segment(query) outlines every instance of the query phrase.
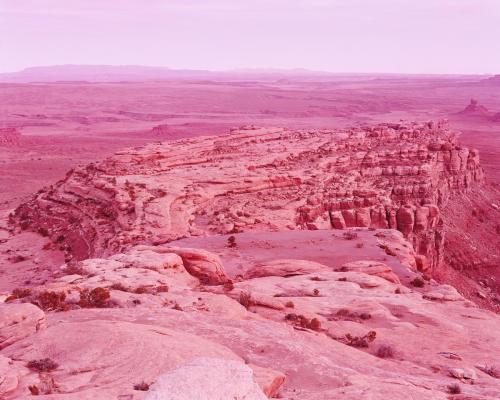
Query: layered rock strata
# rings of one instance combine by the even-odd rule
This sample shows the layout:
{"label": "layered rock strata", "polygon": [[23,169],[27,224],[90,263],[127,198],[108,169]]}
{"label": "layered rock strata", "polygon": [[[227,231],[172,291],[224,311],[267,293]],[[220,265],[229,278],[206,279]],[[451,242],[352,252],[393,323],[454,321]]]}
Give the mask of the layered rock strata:
{"label": "layered rock strata", "polygon": [[248,127],[234,130],[226,136],[203,137],[153,144],[120,152],[104,161],[77,168],[56,184],[39,192],[32,200],[19,207],[11,219],[12,224],[50,236],[55,244],[66,251],[68,256],[80,259],[124,250],[137,243],[163,243],[184,237],[235,232],[292,229],[342,229],[348,227],[391,228],[401,231],[421,257],[417,258],[418,267],[423,270],[439,265],[443,258],[444,233],[440,210],[454,193],[463,193],[484,181],[477,151],[461,147],[445,123],[427,123],[387,124],[341,130],[298,130]]}

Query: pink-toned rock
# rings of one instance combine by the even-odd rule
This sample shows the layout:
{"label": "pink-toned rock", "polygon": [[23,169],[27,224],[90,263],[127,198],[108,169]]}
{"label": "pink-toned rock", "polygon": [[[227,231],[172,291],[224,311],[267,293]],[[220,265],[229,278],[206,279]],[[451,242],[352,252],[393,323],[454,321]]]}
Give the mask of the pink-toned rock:
{"label": "pink-toned rock", "polygon": [[266,400],[267,398],[254,380],[252,369],[241,362],[206,358],[198,358],[180,366],[158,377],[146,395],[144,400],[227,400],[231,399],[238,400]]}
{"label": "pink-toned rock", "polygon": [[26,303],[22,304],[6,303],[0,303],[0,349],[7,347],[20,340],[35,333],[45,327],[45,313],[33,304]]}
{"label": "pink-toned rock", "polygon": [[390,282],[399,284],[400,282],[398,276],[394,273],[390,267],[385,264],[380,262],[370,261],[369,260],[365,261],[357,261],[349,263],[343,264],[341,268],[342,271],[354,271],[365,274],[378,276],[389,281]]}
{"label": "pink-toned rock", "polygon": [[225,283],[228,279],[219,256],[202,249],[183,248],[179,247],[166,247],[161,249],[161,252],[167,252],[174,253],[180,256],[184,264],[184,266],[189,273],[199,279],[201,283],[210,284],[218,284]]}
{"label": "pink-toned rock", "polygon": [[248,279],[269,276],[278,276],[285,277],[289,276],[314,273],[313,272],[329,270],[327,266],[311,261],[304,260],[284,259],[274,260],[262,264],[258,264],[248,269],[245,274],[245,278]]}

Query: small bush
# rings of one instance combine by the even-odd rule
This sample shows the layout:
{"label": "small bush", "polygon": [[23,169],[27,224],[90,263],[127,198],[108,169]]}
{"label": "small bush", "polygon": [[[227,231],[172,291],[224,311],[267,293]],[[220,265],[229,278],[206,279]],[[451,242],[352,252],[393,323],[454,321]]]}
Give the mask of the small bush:
{"label": "small bush", "polygon": [[321,322],[316,318],[309,319],[303,315],[298,315],[294,313],[290,313],[285,316],[285,320],[292,322],[293,325],[303,328],[310,329],[316,331],[320,331],[321,329]]}
{"label": "small bush", "polygon": [[325,281],[327,280],[316,276],[314,276],[309,279],[312,281]]}
{"label": "small bush", "polygon": [[17,288],[13,290],[11,295],[8,298],[7,296],[6,302],[12,301],[18,299],[24,298],[30,296],[32,292],[31,293],[31,289],[25,288]]}
{"label": "small bush", "polygon": [[34,385],[29,385],[28,388],[31,394],[34,395],[40,395],[40,391],[38,387],[39,386],[32,384]]}
{"label": "small bush", "polygon": [[176,302],[174,306],[173,305],[173,309],[179,311],[183,311],[183,308]]}
{"label": "small bush", "polygon": [[223,286],[223,288],[225,292],[229,292],[233,290],[234,289],[234,285],[232,281],[230,280],[226,282],[225,282]]}
{"label": "small bush", "polygon": [[110,294],[108,289],[100,287],[97,287],[89,291],[88,289],[83,290],[80,294],[80,300],[78,304],[83,308],[103,308],[109,306],[109,302]]}
{"label": "small bush", "polygon": [[58,367],[58,364],[54,361],[49,358],[43,358],[45,359],[32,360],[28,362],[27,367],[28,368],[34,371],[39,372],[50,372],[54,370]]}
{"label": "small bush", "polygon": [[343,235],[342,235],[345,240],[353,240],[357,238],[358,236],[358,234],[356,232],[352,231],[346,231],[348,232],[344,232]]}
{"label": "small bush", "polygon": [[84,276],[89,275],[89,272],[85,270],[81,264],[79,263],[68,263],[64,269],[63,268],[63,273],[66,275],[73,275],[75,274]]}
{"label": "small bush", "polygon": [[448,391],[448,393],[453,394],[459,394],[461,393],[461,389],[459,385],[455,383],[453,384],[452,384],[447,387]]}
{"label": "small bush", "polygon": [[143,381],[144,382],[139,383],[134,385],[134,390],[141,391],[148,391],[150,386],[149,384]]}
{"label": "small bush", "polygon": [[245,291],[241,291],[243,292],[240,292],[240,296],[239,300],[240,304],[244,306],[248,310],[250,306],[254,305],[254,303],[252,299],[251,294]]}
{"label": "small bush", "polygon": [[43,310],[46,311],[66,311],[70,308],[65,302],[66,295],[64,292],[42,291],[36,295],[32,302]]}
{"label": "small bush", "polygon": [[127,292],[130,290],[121,283],[114,283],[114,284],[110,286],[110,289],[122,291]]}
{"label": "small bush", "polygon": [[168,285],[160,285],[155,288],[156,293],[164,293],[169,291],[169,289]]}
{"label": "small bush", "polygon": [[394,350],[392,346],[387,344],[382,344],[377,350],[376,355],[377,357],[385,359],[386,358],[393,358],[394,356]]}
{"label": "small bush", "polygon": [[410,283],[412,286],[420,288],[424,286],[425,285],[425,281],[421,278],[419,277],[415,277]]}
{"label": "small bush", "polygon": [[153,291],[151,287],[143,285],[138,287],[134,290],[134,293],[139,294],[152,294]]}
{"label": "small bush", "polygon": [[374,331],[369,331],[366,335],[362,336],[353,336],[349,333],[345,335],[345,340],[346,344],[353,347],[362,348],[366,348],[370,345],[368,344],[374,341],[376,337],[376,332]]}
{"label": "small bush", "polygon": [[314,289],[313,291],[313,295],[315,296],[319,296],[320,292],[319,289]]}
{"label": "small bush", "polygon": [[285,305],[287,308],[294,308],[294,304],[293,301],[287,301]]}
{"label": "small bush", "polygon": [[363,242],[359,242],[357,243],[356,244],[356,248],[362,248],[364,247],[364,243]]}
{"label": "small bush", "polygon": [[227,245],[229,248],[233,248],[237,247],[236,239],[234,235],[232,235],[228,237],[227,241]]}

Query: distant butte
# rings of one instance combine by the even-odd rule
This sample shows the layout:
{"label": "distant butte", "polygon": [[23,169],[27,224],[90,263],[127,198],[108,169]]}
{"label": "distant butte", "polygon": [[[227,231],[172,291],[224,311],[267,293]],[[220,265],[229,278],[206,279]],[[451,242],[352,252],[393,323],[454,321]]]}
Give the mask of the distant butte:
{"label": "distant butte", "polygon": [[471,99],[469,105],[462,111],[458,114],[465,116],[476,117],[486,118],[490,116],[491,114],[488,109],[484,106],[479,104],[477,100],[475,99]]}

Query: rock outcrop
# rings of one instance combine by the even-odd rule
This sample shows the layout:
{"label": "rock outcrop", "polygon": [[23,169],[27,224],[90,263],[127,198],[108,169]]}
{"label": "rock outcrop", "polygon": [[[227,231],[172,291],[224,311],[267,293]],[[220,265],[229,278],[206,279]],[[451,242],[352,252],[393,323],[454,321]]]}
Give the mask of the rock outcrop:
{"label": "rock outcrop", "polygon": [[102,162],[78,168],[68,173],[65,179],[39,193],[30,201],[17,209],[11,221],[22,229],[34,230],[51,237],[55,246],[65,250],[68,256],[79,259],[122,251],[141,243],[165,243],[178,238],[234,232],[293,229],[342,229],[349,227],[392,228],[401,231],[422,258],[418,265],[428,268],[436,267],[443,259],[444,230],[440,210],[455,193],[466,192],[484,180],[477,151],[461,147],[453,134],[444,123],[408,124],[382,124],[375,126],[334,131],[330,130],[310,131],[282,129],[235,129],[230,135],[181,140],[124,151]]}
{"label": "rock outcrop", "polygon": [[[36,331],[32,329],[0,350],[0,395],[7,400],[30,398],[34,393],[53,400],[130,399],[249,399],[280,398],[284,399],[325,400],[334,398],[383,400],[410,397],[448,400],[451,389],[458,386],[463,398],[491,400],[500,397],[500,385],[494,365],[498,357],[498,315],[479,308],[464,298],[452,287],[421,278],[409,243],[397,231],[360,228],[354,240],[328,230],[251,233],[234,234],[236,247],[227,247],[225,237],[206,242],[206,247],[197,249],[218,255],[222,270],[231,281],[208,286],[189,276],[172,249],[186,248],[192,254],[195,242],[209,238],[189,238],[166,245],[133,247],[128,252],[65,266],[66,274],[33,289],[30,296],[10,299],[6,307],[29,307],[40,293],[55,293],[64,306],[45,313],[47,328]],[[107,303],[81,303],[81,297],[90,290],[110,291]],[[264,271],[261,277],[253,277],[260,265]],[[114,279],[121,275],[123,280],[119,285]]]}

